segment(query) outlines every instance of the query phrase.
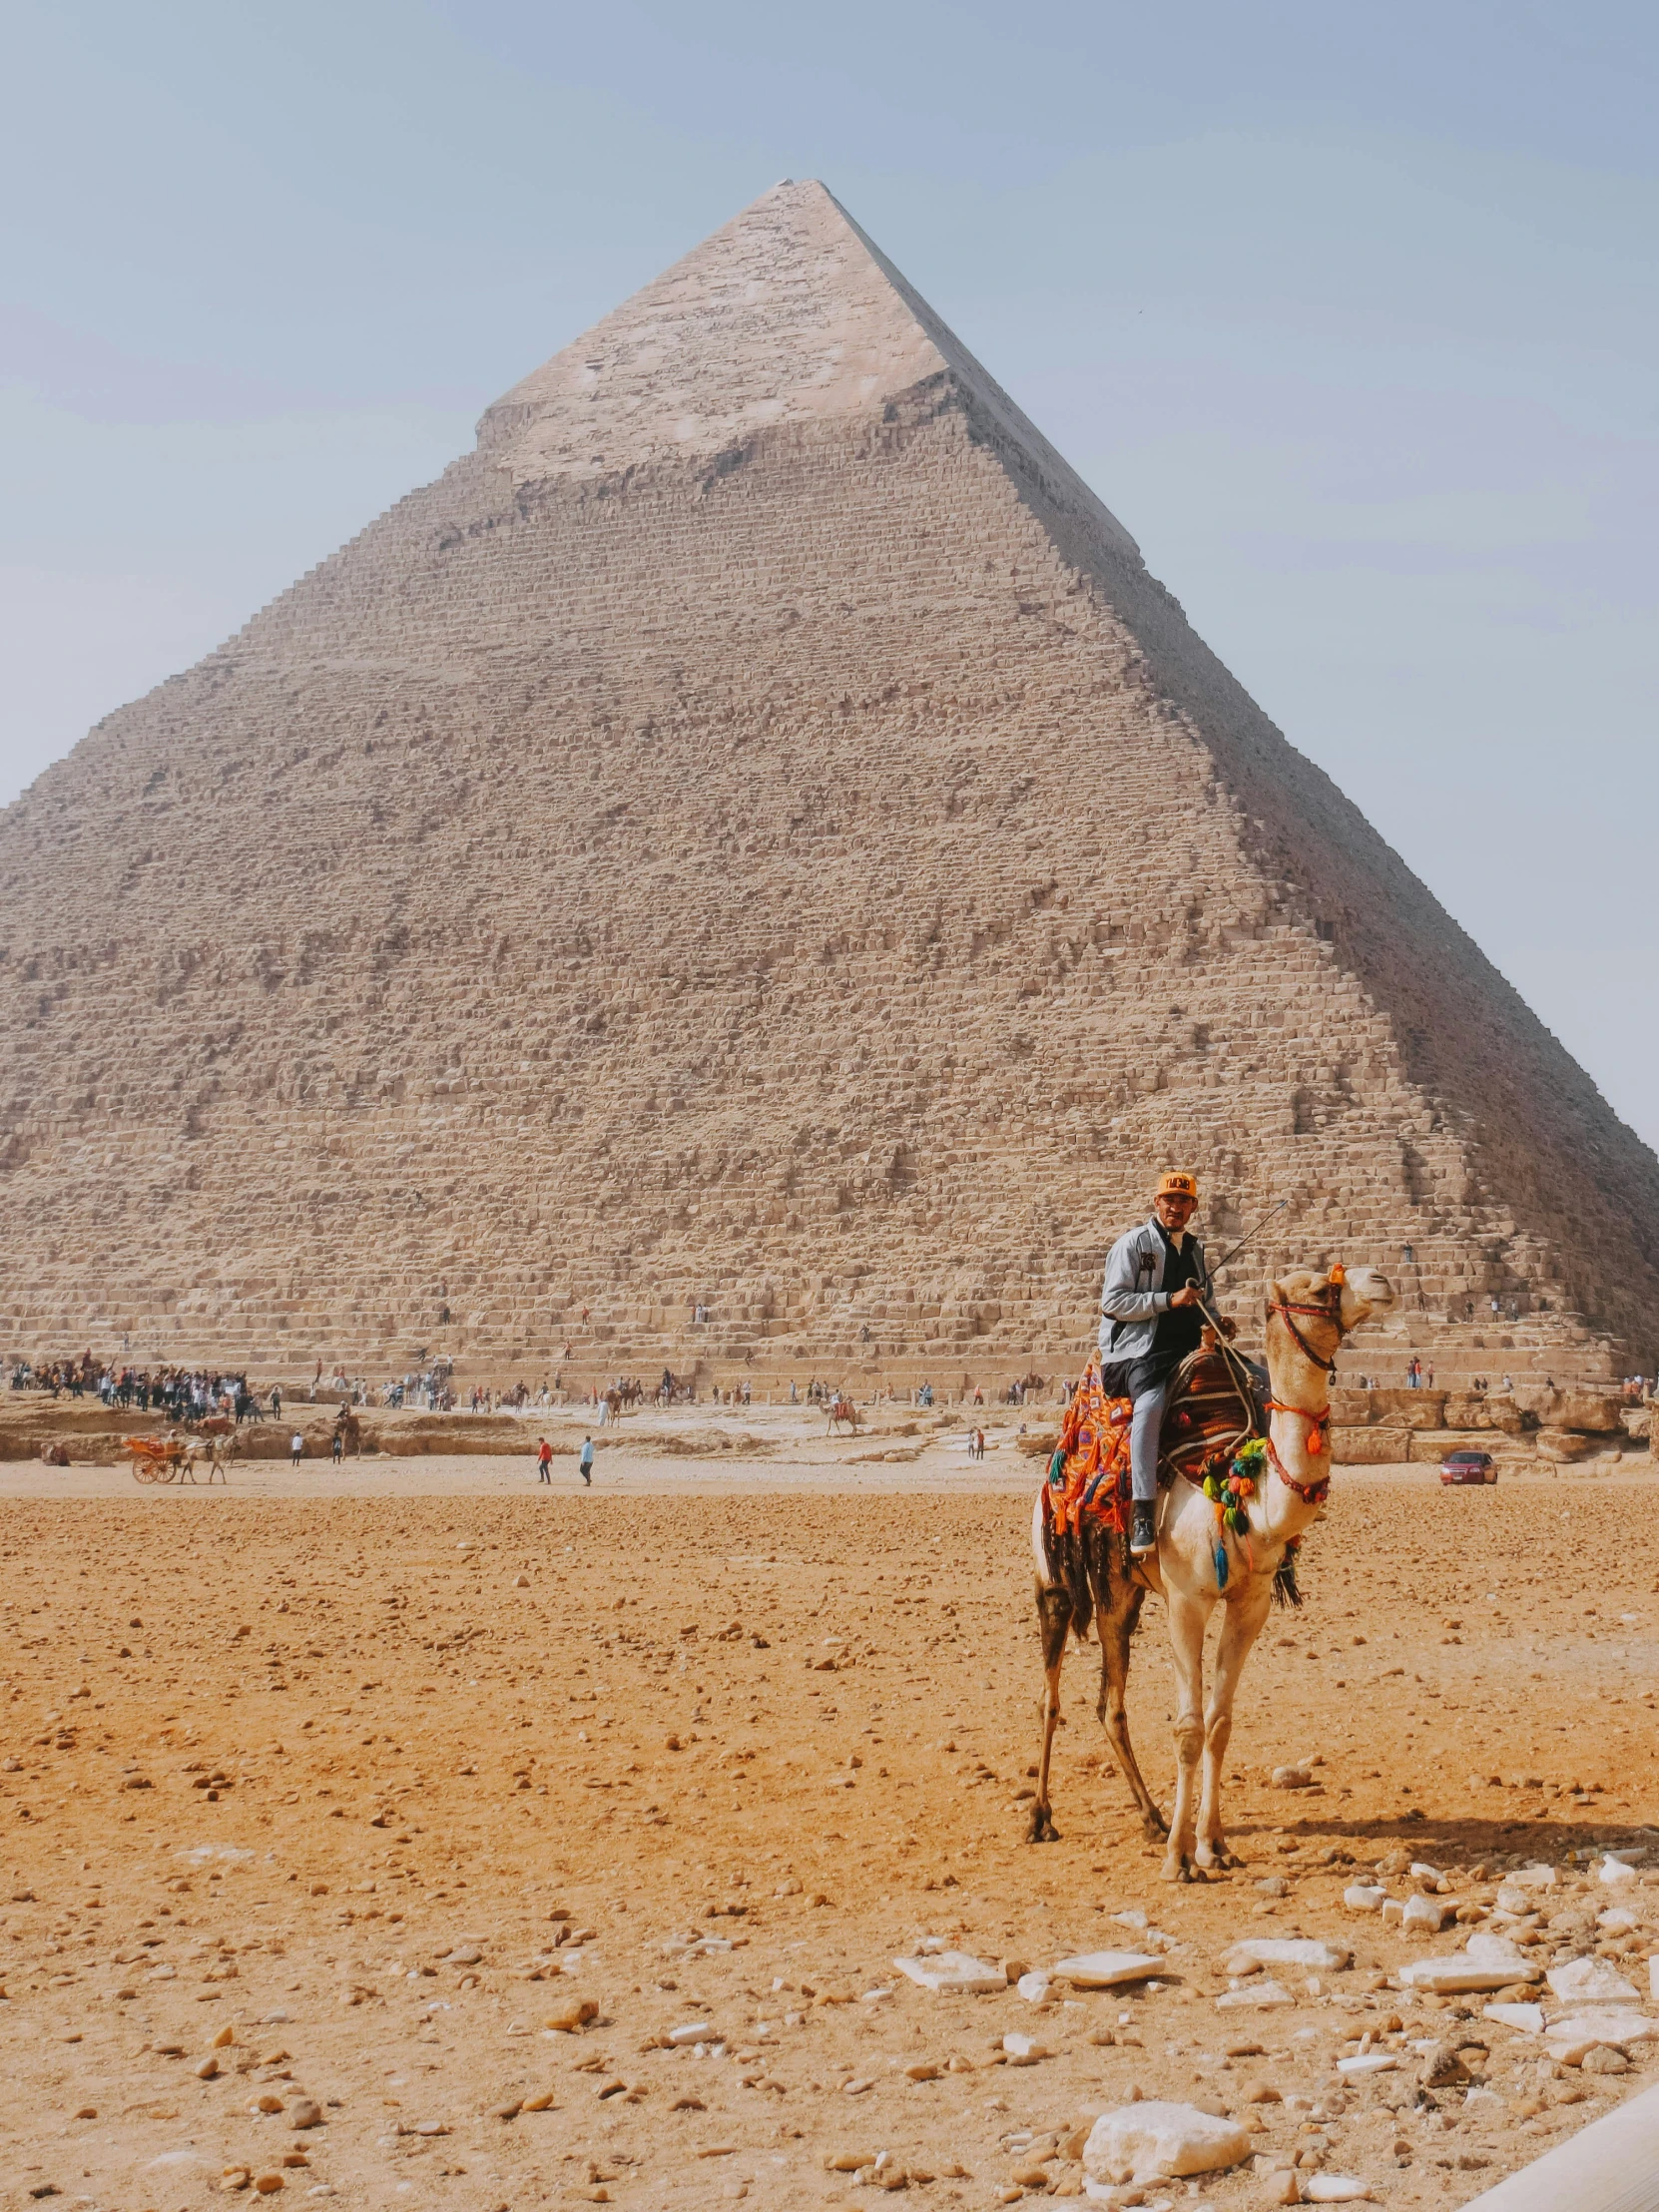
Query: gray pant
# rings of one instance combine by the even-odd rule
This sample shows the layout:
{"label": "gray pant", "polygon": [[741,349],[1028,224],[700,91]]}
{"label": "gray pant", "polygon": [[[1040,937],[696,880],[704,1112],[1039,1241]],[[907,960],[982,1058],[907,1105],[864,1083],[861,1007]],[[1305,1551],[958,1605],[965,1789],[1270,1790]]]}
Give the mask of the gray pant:
{"label": "gray pant", "polygon": [[1167,1380],[1134,1397],[1131,1429],[1131,1474],[1133,1498],[1138,1501],[1155,1501],[1158,1493],[1157,1473],[1162,1419],[1165,1410],[1168,1384]]}

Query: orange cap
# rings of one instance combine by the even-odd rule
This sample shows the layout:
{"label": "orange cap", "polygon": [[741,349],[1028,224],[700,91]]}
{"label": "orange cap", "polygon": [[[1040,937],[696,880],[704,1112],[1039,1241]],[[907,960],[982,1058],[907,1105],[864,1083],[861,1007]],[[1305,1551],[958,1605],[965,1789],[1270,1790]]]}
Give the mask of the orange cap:
{"label": "orange cap", "polygon": [[1196,1201],[1198,1197],[1198,1187],[1195,1175],[1180,1171],[1166,1171],[1160,1178],[1155,1195],[1160,1197],[1168,1195],[1186,1197]]}

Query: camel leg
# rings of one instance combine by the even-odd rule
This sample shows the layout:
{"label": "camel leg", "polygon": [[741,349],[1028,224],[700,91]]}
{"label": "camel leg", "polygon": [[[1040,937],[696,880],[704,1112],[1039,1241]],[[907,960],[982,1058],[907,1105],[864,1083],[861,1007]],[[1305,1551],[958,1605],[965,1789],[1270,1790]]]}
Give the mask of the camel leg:
{"label": "camel leg", "polygon": [[1164,1870],[1165,1880],[1184,1882],[1192,1880],[1195,1843],[1195,1788],[1205,1733],[1202,1715],[1204,1633],[1210,1607],[1188,1595],[1171,1592],[1167,1600],[1177,1700],[1175,1734],[1177,1757],[1176,1795],[1172,1811]]}
{"label": "camel leg", "polygon": [[1052,1743],[1059,1716],[1059,1686],[1071,1616],[1071,1596],[1065,1588],[1038,1585],[1037,1605],[1045,1683],[1043,1707],[1044,1726],[1036,1797],[1032,1809],[1028,1841],[1035,1843],[1060,1840],[1051,1818],[1049,1783]]}
{"label": "camel leg", "polygon": [[1133,1593],[1114,1611],[1103,1604],[1097,1605],[1096,1622],[1102,1657],[1101,1687],[1097,1711],[1112,1752],[1138,1806],[1148,1841],[1161,1842],[1167,1834],[1167,1825],[1145,1782],[1132,1747],[1127,1723],[1126,1696],[1131,1637],[1140,1608],[1140,1592]]}
{"label": "camel leg", "polygon": [[1197,1825],[1197,1863],[1202,1867],[1232,1868],[1242,1863],[1227,1849],[1219,1807],[1222,1770],[1230,1739],[1235,1700],[1244,1665],[1266,1619],[1271,1603],[1271,1585],[1264,1584],[1227,1606],[1216,1655],[1215,1671],[1205,1717],[1202,1796]]}

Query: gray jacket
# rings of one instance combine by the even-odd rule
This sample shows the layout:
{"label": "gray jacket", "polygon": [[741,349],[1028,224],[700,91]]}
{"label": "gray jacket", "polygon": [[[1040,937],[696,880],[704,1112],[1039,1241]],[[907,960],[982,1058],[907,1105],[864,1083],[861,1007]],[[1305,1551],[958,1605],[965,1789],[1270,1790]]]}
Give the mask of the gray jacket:
{"label": "gray jacket", "polygon": [[[1155,1217],[1123,1235],[1112,1247],[1106,1266],[1101,1302],[1102,1318],[1098,1342],[1102,1360],[1131,1361],[1147,1357],[1153,1349],[1157,1317],[1170,1310],[1170,1296],[1163,1289],[1166,1244]],[[1200,1283],[1208,1281],[1203,1246],[1189,1232]]]}

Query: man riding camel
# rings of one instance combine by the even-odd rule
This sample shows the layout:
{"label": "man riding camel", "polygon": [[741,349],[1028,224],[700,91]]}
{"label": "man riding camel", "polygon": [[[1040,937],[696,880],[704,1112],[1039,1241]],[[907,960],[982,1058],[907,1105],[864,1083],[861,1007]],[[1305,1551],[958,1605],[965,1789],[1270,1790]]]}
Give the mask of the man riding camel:
{"label": "man riding camel", "polygon": [[1157,1474],[1161,1427],[1170,1378],[1183,1359],[1199,1347],[1204,1324],[1199,1302],[1209,1291],[1204,1249],[1188,1227],[1199,1201],[1195,1176],[1171,1170],[1160,1177],[1150,1220],[1120,1237],[1109,1253],[1103,1285],[1099,1342],[1103,1385],[1108,1395],[1132,1398],[1131,1453],[1132,1502],[1130,1552],[1141,1556],[1156,1548]]}

